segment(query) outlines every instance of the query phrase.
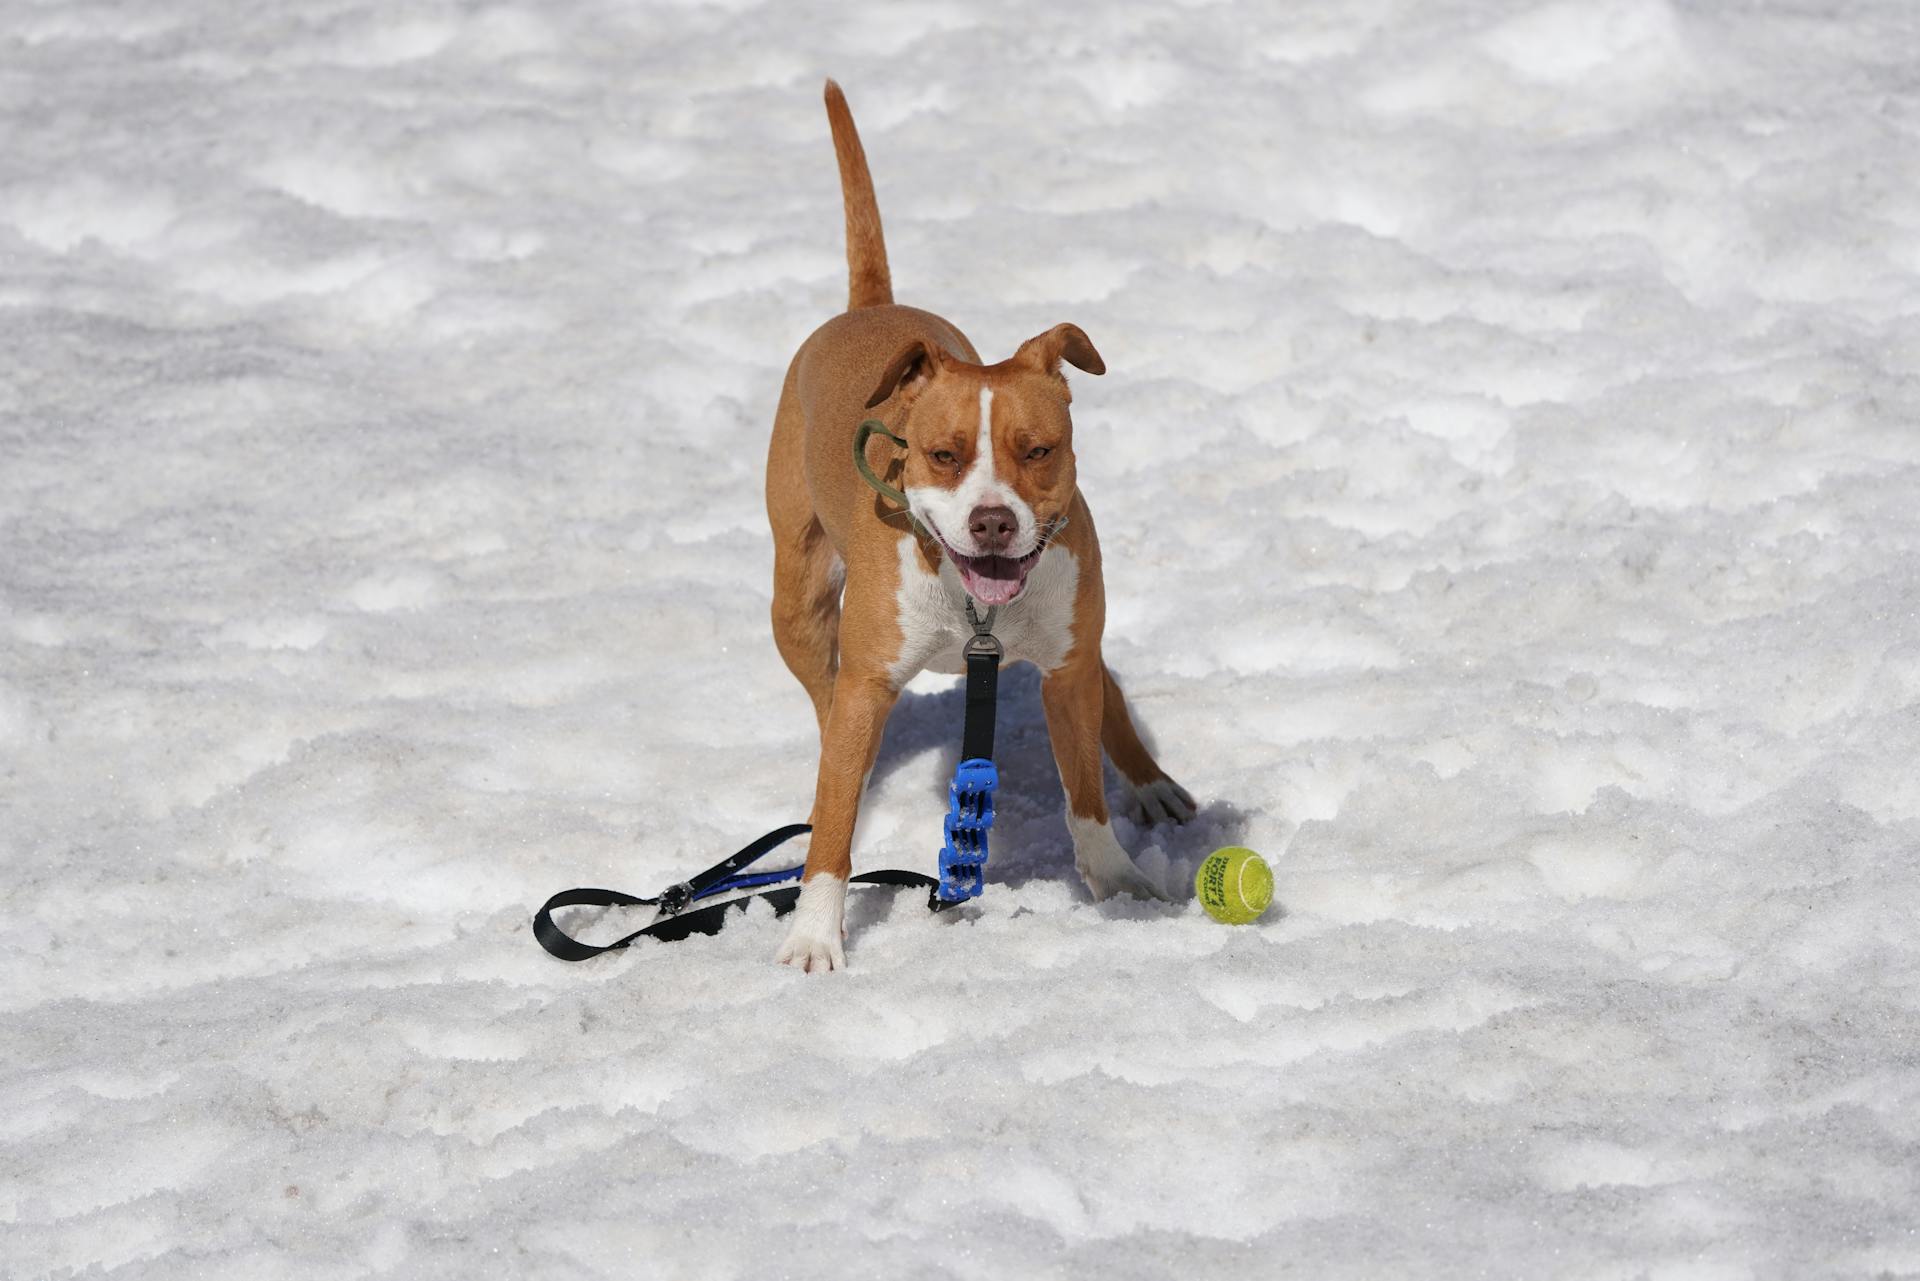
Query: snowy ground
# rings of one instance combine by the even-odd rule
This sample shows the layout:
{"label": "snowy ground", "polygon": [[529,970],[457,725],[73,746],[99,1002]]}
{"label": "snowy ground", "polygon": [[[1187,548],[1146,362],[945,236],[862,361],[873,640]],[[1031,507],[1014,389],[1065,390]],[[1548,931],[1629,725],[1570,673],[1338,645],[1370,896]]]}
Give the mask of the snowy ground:
{"label": "snowy ground", "polygon": [[[1283,6],[392,4],[222,5],[0,2],[0,851],[0,1273],[10,1277],[1141,1275],[1764,1277],[1920,1274],[1920,188],[1920,9],[1904,4],[1316,0]],[[814,723],[770,641],[760,467],[778,379],[795,344],[844,299],[837,186],[817,93],[826,73],[846,83],[873,158],[901,297],[947,313],[993,358],[1058,320],[1086,327],[1112,372],[1079,381],[1080,470],[1109,558],[1109,655],[1202,819],[1177,832],[1121,832],[1170,885],[1216,844],[1251,843],[1275,863],[1281,909],[1238,931],[1182,906],[1092,905],[1074,877],[1031,672],[1010,679],[993,884],[976,912],[951,920],[881,895],[856,905],[848,974],[809,978],[771,964],[782,926],[761,914],[707,939],[567,967],[533,944],[530,909],[575,883],[652,890],[809,806]],[[930,868],[959,701],[936,681],[902,704],[874,778],[857,863]]]}

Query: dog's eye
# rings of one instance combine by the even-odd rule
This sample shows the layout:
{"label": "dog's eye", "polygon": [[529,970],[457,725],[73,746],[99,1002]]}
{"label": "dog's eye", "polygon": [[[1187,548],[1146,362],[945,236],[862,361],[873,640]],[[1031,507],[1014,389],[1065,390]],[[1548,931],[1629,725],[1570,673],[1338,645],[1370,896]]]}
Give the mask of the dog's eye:
{"label": "dog's eye", "polygon": [[1025,458],[1029,461],[1037,461],[1043,459],[1049,455],[1051,451],[1050,447],[1036,446],[1028,451]]}
{"label": "dog's eye", "polygon": [[956,460],[955,454],[947,450],[937,450],[932,452],[931,457],[937,463],[947,466],[953,465]]}

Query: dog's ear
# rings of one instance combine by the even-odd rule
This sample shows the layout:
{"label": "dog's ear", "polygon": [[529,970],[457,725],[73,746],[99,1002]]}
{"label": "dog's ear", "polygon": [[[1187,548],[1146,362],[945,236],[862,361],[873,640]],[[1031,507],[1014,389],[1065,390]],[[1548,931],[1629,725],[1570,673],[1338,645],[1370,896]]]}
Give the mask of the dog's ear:
{"label": "dog's ear", "polygon": [[923,339],[915,339],[907,344],[890,360],[875,389],[865,404],[868,409],[876,407],[895,394],[915,394],[933,378],[939,366],[938,352]]}
{"label": "dog's ear", "polygon": [[1016,353],[1016,358],[1049,374],[1058,374],[1062,359],[1081,370],[1098,375],[1105,373],[1105,363],[1085,333],[1076,325],[1063,323],[1023,343]]}

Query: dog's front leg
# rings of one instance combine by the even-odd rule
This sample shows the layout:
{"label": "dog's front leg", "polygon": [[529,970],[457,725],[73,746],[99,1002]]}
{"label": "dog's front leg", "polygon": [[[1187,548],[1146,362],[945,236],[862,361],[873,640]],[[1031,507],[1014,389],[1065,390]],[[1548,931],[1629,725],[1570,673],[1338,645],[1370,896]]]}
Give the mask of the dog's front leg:
{"label": "dog's front leg", "polygon": [[844,667],[837,674],[823,742],[812,821],[813,830],[794,919],[777,958],[780,963],[794,965],[808,971],[844,968],[844,906],[851,866],[851,844],[863,788],[875,758],[884,726],[899,693],[885,673]]}
{"label": "dog's front leg", "polygon": [[1075,848],[1075,865],[1096,901],[1121,893],[1142,899],[1165,899],[1165,895],[1138,868],[1111,831],[1103,786],[1101,740],[1106,671],[1098,654],[1077,654],[1044,677],[1042,695],[1053,752],[1067,798],[1067,822]]}

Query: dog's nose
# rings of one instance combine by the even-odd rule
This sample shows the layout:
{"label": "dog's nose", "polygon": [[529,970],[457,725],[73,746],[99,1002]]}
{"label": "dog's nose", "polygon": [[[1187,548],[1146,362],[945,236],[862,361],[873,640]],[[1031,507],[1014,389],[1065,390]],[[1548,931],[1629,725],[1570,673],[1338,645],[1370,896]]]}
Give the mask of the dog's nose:
{"label": "dog's nose", "polygon": [[1017,518],[1008,506],[976,506],[969,518],[969,530],[981,555],[1003,554],[1011,543],[1017,528]]}

